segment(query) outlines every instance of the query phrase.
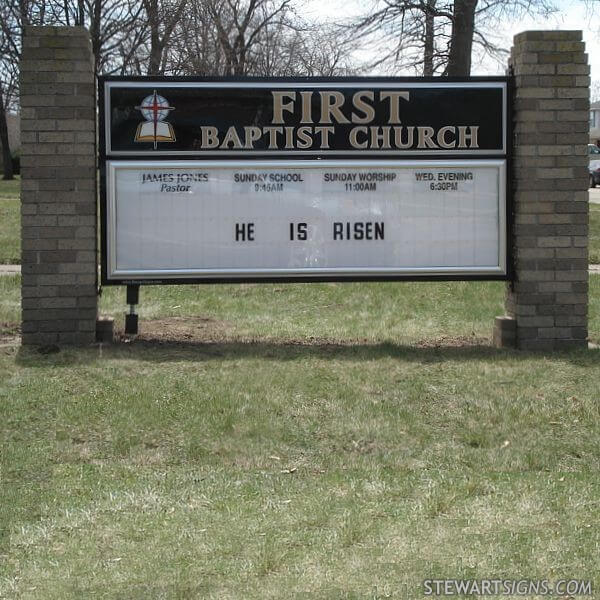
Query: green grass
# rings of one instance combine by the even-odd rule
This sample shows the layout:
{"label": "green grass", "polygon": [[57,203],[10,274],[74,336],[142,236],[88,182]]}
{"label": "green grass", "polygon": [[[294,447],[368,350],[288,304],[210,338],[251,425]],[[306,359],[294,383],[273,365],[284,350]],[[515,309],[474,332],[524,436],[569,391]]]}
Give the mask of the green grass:
{"label": "green grass", "polygon": [[0,179],[0,264],[20,264],[21,260],[20,229],[20,203],[19,199],[20,187],[20,178],[17,178],[11,181],[5,181]]}
{"label": "green grass", "polygon": [[[20,318],[20,277],[0,277],[0,599],[40,600],[94,598],[113,599],[420,598],[426,578],[590,578],[599,592],[600,498],[600,363],[598,351],[543,355],[495,350],[489,346],[493,316],[503,313],[504,284],[487,282],[143,287],[140,299],[140,338],[115,345],[45,354],[19,348],[14,342]],[[18,185],[0,182],[0,230],[0,262],[13,262],[20,252],[7,241],[18,229]],[[120,331],[126,309],[124,288],[104,288],[100,310],[115,317]],[[600,343],[600,276],[590,276],[590,340]],[[600,262],[600,207],[590,205],[590,262]]]}
{"label": "green grass", "polygon": [[[179,334],[185,330],[191,338],[218,341],[225,337],[247,342],[257,338],[308,341],[331,340],[367,342],[390,340],[397,344],[413,344],[424,340],[428,344],[446,345],[490,338],[493,318],[504,313],[505,282],[404,282],[400,283],[354,283],[292,284],[177,286],[141,286],[140,291],[140,331],[150,337],[182,338]],[[116,329],[123,330],[127,308],[124,287],[104,287],[100,303],[101,313],[115,317]],[[600,277],[590,276],[589,281],[589,328],[591,341],[600,343]],[[13,308],[12,316],[18,314],[18,291],[15,287],[10,304]]]}
{"label": "green grass", "polygon": [[600,205],[596,204],[590,204],[589,223],[589,264],[600,264]]}
{"label": "green grass", "polygon": [[[144,320],[167,317],[183,319],[200,315],[206,320],[204,328],[219,335],[233,335],[239,338],[323,338],[344,340],[358,335],[365,341],[388,339],[407,342],[444,335],[489,335],[491,326],[489,316],[503,313],[504,284],[495,282],[477,283],[458,282],[433,284],[421,283],[296,284],[289,285],[159,286],[141,287],[139,310],[142,330]],[[118,325],[122,323],[126,307],[124,288],[103,288],[101,311],[116,317]]]}
{"label": "green grass", "polygon": [[[600,363],[598,351],[543,355],[495,350],[488,345],[493,316],[502,312],[503,283],[439,283],[149,287],[141,289],[141,339],[121,344],[44,355],[12,345],[0,346],[0,598],[52,599],[291,598],[422,598],[424,578],[590,578],[599,589],[600,501]],[[0,321],[8,331],[18,316],[19,277],[0,278]],[[600,276],[591,276],[590,330],[593,339],[600,340]],[[118,316],[121,327],[125,304],[123,289],[104,289],[101,310]]]}

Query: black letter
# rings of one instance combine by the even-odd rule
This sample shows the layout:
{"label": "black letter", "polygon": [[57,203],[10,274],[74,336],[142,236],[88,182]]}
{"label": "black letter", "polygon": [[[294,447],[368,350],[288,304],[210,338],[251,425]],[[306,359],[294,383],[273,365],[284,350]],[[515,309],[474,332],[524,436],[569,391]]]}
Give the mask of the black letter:
{"label": "black letter", "polygon": [[308,240],[307,239],[307,224],[305,223],[299,223],[297,228],[298,232],[298,239],[304,241]]}
{"label": "black letter", "polygon": [[254,241],[254,223],[247,223],[249,224],[241,223],[235,223],[235,241],[246,241],[246,237],[250,241]]}
{"label": "black letter", "polygon": [[358,222],[354,223],[354,239],[357,240],[362,240],[364,236],[364,231],[363,226],[365,225],[361,222]]}

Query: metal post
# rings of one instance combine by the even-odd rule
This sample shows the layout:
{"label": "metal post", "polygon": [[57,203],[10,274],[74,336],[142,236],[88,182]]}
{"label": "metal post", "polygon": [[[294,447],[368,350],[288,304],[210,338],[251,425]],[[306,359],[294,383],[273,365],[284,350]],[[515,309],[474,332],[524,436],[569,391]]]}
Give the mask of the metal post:
{"label": "metal post", "polygon": [[130,309],[128,314],[125,315],[125,334],[138,335],[138,316],[136,313],[136,306],[139,302],[139,285],[127,285],[126,299]]}

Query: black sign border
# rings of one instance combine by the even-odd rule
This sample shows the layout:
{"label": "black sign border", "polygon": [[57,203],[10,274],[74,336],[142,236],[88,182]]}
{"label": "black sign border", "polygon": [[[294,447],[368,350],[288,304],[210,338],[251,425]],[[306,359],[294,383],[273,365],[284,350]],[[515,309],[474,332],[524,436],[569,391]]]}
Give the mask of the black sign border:
{"label": "black sign border", "polygon": [[448,158],[457,155],[474,158],[505,157],[510,143],[508,111],[509,97],[509,77],[442,78],[438,77],[417,78],[399,77],[363,77],[306,78],[220,77],[102,77],[103,83],[144,84],[140,87],[151,87],[155,84],[174,83],[214,83],[216,88],[221,83],[239,83],[241,88],[261,84],[278,84],[291,87],[295,85],[318,86],[329,84],[333,87],[344,84],[356,84],[356,87],[391,84],[398,85],[463,84],[467,87],[477,87],[477,84],[496,83],[506,87],[506,93],[503,97],[503,104],[506,111],[502,116],[503,149],[487,150],[443,150],[439,152],[428,150],[336,150],[289,150],[281,149],[277,151],[237,150],[204,150],[198,153],[188,150],[167,150],[113,151],[107,147],[107,129],[110,124],[110,118],[106,113],[106,89],[104,85],[99,89],[99,96],[102,103],[100,132],[102,136],[101,151],[103,157],[115,159],[147,159],[154,160],[160,157],[166,159],[193,159],[204,155],[208,159],[213,158],[238,160],[242,159],[286,156],[297,159],[311,159],[329,157],[333,159],[339,158],[351,160],[353,156],[365,156],[398,158],[441,157]]}
{"label": "black sign border", "polygon": [[[513,240],[514,212],[512,179],[514,135],[513,129],[514,77],[512,71],[508,76],[438,77],[232,77],[98,76],[97,81],[98,105],[99,187],[101,271],[100,276],[101,286],[182,285],[249,283],[311,283],[334,282],[438,281],[514,281],[514,261]],[[107,159],[128,160],[165,161],[165,155],[133,154],[108,156],[106,152],[106,128],[105,83],[113,81],[131,82],[144,82],[151,86],[153,82],[185,82],[274,83],[299,83],[306,84],[354,82],[361,84],[412,83],[484,83],[496,82],[506,83],[505,153],[495,152],[472,156],[466,156],[457,152],[455,156],[433,153],[425,155],[429,161],[464,158],[479,160],[504,158],[506,162],[506,262],[504,274],[481,274],[465,275],[458,274],[370,276],[325,276],[267,277],[234,277],[142,279],[108,278],[107,227]],[[207,160],[214,159],[239,161],[241,156],[209,155],[203,153]],[[401,158],[396,155],[385,154],[376,156],[383,163]],[[176,160],[198,160],[199,155],[178,155]],[[249,153],[243,160],[265,160],[264,156]],[[348,155],[340,155],[333,152],[326,156],[332,159],[348,159]],[[299,155],[296,160],[317,161],[315,156]],[[283,154],[281,159],[290,159],[289,155]],[[277,160],[277,154],[271,154],[270,158]],[[406,158],[416,159],[414,155]]]}

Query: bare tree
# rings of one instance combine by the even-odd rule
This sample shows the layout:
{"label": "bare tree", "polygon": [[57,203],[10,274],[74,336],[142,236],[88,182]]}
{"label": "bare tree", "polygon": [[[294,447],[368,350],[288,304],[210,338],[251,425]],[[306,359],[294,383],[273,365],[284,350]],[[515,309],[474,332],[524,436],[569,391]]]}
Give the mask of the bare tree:
{"label": "bare tree", "polygon": [[312,29],[296,33],[287,45],[281,45],[277,47],[278,57],[288,57],[288,65],[285,71],[276,68],[272,74],[281,75],[319,77],[330,77],[356,74],[357,70],[350,62],[350,57],[353,47],[352,39],[338,39],[335,30],[320,26],[316,26]]}
{"label": "bare tree", "polygon": [[147,29],[142,1],[137,0],[46,0],[45,19],[44,24],[59,25],[78,25],[86,27],[90,33],[95,64],[95,74],[113,74],[122,70],[122,61],[126,58],[133,59],[133,53],[124,52],[122,48],[131,46],[130,41],[135,38],[141,46]]}
{"label": "bare tree", "polygon": [[425,75],[439,74],[453,76],[470,75],[472,50],[475,46],[494,57],[505,56],[506,50],[494,42],[494,31],[505,19],[534,14],[546,15],[557,10],[555,0],[375,0],[368,14],[352,24],[351,29],[356,34],[388,46],[392,50],[383,50],[380,58],[371,63],[370,68],[387,65],[393,69],[408,68]]}
{"label": "bare tree", "polygon": [[203,0],[188,0],[185,10],[185,19],[180,20],[172,36],[169,54],[170,73],[177,75],[195,74],[200,75],[218,75],[223,73],[225,69],[225,59],[220,47],[207,3]]}
{"label": "bare tree", "polygon": [[216,30],[218,44],[225,57],[225,66],[223,74],[236,75],[243,75],[252,70],[252,61],[260,44],[263,35],[269,26],[286,27],[294,26],[289,18],[290,7],[292,0],[224,0],[208,0],[207,5],[210,17]]}
{"label": "bare tree", "polygon": [[471,70],[471,59],[473,40],[475,29],[475,11],[479,0],[454,0],[451,41],[445,75],[454,76],[469,75]]}
{"label": "bare tree", "polygon": [[10,148],[10,143],[8,134],[7,113],[7,109],[6,109],[4,88],[2,80],[0,78],[0,143],[2,150],[3,180],[12,180],[14,177],[12,162],[12,154]]}
{"label": "bare tree", "polygon": [[174,30],[180,20],[186,5],[186,0],[174,0],[166,2],[155,0],[142,0],[143,5],[145,10],[150,33],[150,45],[147,74],[152,75],[156,75],[163,74],[165,69],[166,50]]}
{"label": "bare tree", "polygon": [[447,25],[452,19],[452,5],[446,0],[375,0],[368,13],[350,26],[350,36],[357,36],[371,45],[381,49],[380,56],[368,65],[372,69],[389,65],[393,68],[411,69],[424,75],[434,75],[444,68],[447,60]]}
{"label": "bare tree", "polygon": [[174,74],[287,76],[296,75],[327,75],[348,73],[350,69],[348,44],[339,41],[336,30],[303,20],[298,14],[292,0],[227,0],[223,2],[216,0],[187,0],[184,19],[180,19],[172,34],[170,46],[165,54],[169,72]]}
{"label": "bare tree", "polygon": [[11,67],[9,48],[6,37],[3,31],[5,26],[4,21],[0,33],[0,143],[2,151],[3,179],[8,180],[13,179],[12,158],[8,134],[7,115],[7,111],[16,86],[16,75]]}
{"label": "bare tree", "polygon": [[0,7],[0,143],[2,147],[2,157],[4,172],[3,179],[13,179],[12,158],[8,134],[7,113],[16,107],[18,100],[18,83],[19,75],[18,68],[20,57],[24,27],[29,24],[40,24],[44,17],[44,5],[24,0],[6,0]]}
{"label": "bare tree", "polygon": [[316,24],[307,23],[295,18],[293,26],[274,23],[265,27],[258,45],[254,48],[248,70],[248,74],[263,76],[325,76],[347,75],[354,71],[348,60],[350,53],[350,47],[348,43],[337,38],[335,30]]}

